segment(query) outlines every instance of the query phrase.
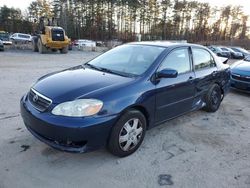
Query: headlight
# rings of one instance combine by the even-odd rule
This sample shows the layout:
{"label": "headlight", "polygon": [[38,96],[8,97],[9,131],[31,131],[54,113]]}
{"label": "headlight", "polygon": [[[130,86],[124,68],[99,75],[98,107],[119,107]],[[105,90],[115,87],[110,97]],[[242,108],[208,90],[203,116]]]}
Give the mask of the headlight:
{"label": "headlight", "polygon": [[103,105],[103,102],[99,100],[93,99],[78,99],[78,100],[66,102],[62,103],[58,105],[52,110],[52,114],[57,115],[73,117],[84,117],[94,115],[98,113],[101,109]]}

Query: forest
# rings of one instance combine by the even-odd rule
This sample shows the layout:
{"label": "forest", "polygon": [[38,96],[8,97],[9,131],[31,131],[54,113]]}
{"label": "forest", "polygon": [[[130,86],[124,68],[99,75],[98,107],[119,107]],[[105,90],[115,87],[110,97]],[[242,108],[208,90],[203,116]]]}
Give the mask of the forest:
{"label": "forest", "polygon": [[76,39],[80,38],[105,41],[109,40],[134,41],[139,33],[142,40],[188,40],[189,42],[206,41],[228,41],[238,39],[248,39],[248,21],[249,17],[243,11],[243,7],[230,5],[223,7],[213,7],[209,4],[191,0],[99,0],[34,0],[25,11],[5,6],[0,7],[0,30],[4,30],[13,33],[13,32],[34,33],[38,23],[39,18],[43,16],[51,18],[53,17],[57,19],[58,25],[64,28],[69,37]]}

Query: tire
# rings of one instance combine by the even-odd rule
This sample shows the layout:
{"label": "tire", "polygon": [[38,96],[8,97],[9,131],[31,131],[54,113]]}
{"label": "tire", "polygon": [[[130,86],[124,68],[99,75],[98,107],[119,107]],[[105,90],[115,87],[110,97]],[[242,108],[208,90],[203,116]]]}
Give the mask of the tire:
{"label": "tire", "polygon": [[47,52],[47,48],[43,45],[41,40],[39,37],[37,45],[38,46],[38,50],[40,54],[43,54]]}
{"label": "tire", "polygon": [[68,50],[72,51],[71,50],[73,49],[72,45],[68,45]]}
{"label": "tire", "polygon": [[63,55],[64,54],[68,53],[68,46],[65,47],[60,50],[60,51]]}
{"label": "tire", "polygon": [[38,52],[38,46],[36,42],[34,40],[32,43],[32,49],[34,52]]}
{"label": "tire", "polygon": [[146,118],[145,117],[140,111],[134,110],[130,110],[123,114],[117,122],[113,128],[109,139],[108,146],[108,150],[114,155],[120,157],[125,157],[132,154],[133,153],[139,148],[144,138],[146,130],[147,124]]}
{"label": "tire", "polygon": [[205,101],[206,105],[204,108],[205,111],[210,112],[216,112],[218,109],[221,103],[222,97],[221,89],[219,85],[215,84],[213,85],[212,85],[205,97]]}

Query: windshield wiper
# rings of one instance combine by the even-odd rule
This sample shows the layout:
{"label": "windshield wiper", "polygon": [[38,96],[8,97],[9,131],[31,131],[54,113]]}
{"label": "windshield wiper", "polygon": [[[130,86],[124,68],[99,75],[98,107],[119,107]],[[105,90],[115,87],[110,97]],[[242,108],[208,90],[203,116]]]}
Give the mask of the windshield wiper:
{"label": "windshield wiper", "polygon": [[88,63],[85,63],[87,64],[83,64],[93,69],[101,71],[103,70],[101,68]]}
{"label": "windshield wiper", "polygon": [[86,65],[91,68],[96,70],[108,73],[114,74],[125,77],[135,77],[136,75],[128,73],[117,71],[101,67],[96,66],[88,63],[87,63],[83,65]]}
{"label": "windshield wiper", "polygon": [[125,72],[122,72],[109,69],[105,68],[98,67],[104,72],[105,72],[109,73],[114,74],[125,77],[136,77],[137,75]]}

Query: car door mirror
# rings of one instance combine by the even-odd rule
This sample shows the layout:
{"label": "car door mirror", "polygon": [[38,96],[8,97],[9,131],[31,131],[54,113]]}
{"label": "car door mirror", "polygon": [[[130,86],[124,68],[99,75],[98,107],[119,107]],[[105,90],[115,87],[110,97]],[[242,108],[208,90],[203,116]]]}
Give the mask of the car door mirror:
{"label": "car door mirror", "polygon": [[164,69],[158,72],[157,73],[157,78],[175,78],[179,75],[178,74],[177,70],[171,69]]}

